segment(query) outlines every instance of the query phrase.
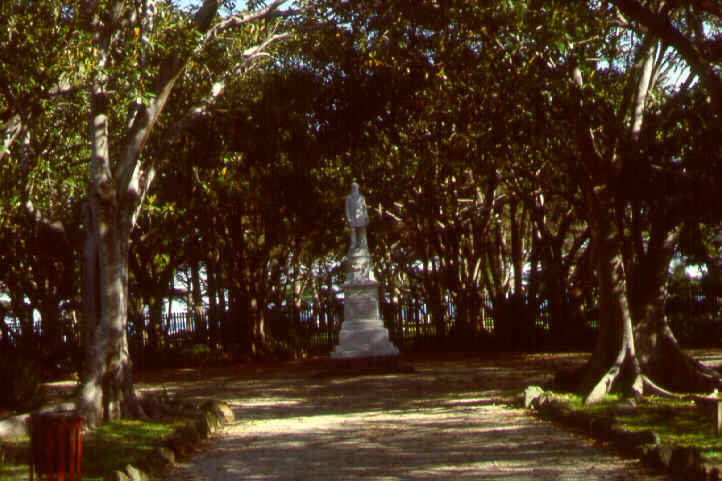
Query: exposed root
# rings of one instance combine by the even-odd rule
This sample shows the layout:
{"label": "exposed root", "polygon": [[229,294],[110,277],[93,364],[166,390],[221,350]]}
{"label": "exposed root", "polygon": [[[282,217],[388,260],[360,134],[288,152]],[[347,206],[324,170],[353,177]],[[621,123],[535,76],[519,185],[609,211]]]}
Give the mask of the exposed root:
{"label": "exposed root", "polygon": [[[655,394],[660,396],[679,400],[696,401],[705,396],[698,393],[694,394],[682,393],[678,393],[667,390],[658,385],[647,376],[643,375],[642,378],[646,389],[651,394]],[[711,393],[707,393],[707,396],[717,397],[717,387]]]}
{"label": "exposed root", "polygon": [[604,397],[606,395],[610,393],[613,385],[621,372],[622,361],[617,360],[595,385],[584,399],[584,404],[594,404],[600,402]]}
{"label": "exposed root", "polygon": [[698,360],[688,354],[685,353],[685,358],[691,371],[703,382],[707,383],[714,388],[718,389],[722,388],[722,380],[719,373],[704,365]]}
{"label": "exposed root", "polygon": [[641,376],[644,384],[645,390],[649,390],[650,393],[658,395],[665,397],[677,399],[686,399],[690,396],[672,392],[665,389],[653,382],[650,378],[645,375]]}
{"label": "exposed root", "polygon": [[[632,386],[632,390],[634,395],[641,398],[644,394],[653,394],[668,398],[683,400],[693,400],[699,396],[674,392],[663,388],[657,384],[645,374],[639,374],[635,379]],[[621,371],[620,366],[615,363],[600,380],[594,387],[584,400],[584,404],[593,404],[602,400],[605,395],[611,392],[613,384],[618,378]]]}

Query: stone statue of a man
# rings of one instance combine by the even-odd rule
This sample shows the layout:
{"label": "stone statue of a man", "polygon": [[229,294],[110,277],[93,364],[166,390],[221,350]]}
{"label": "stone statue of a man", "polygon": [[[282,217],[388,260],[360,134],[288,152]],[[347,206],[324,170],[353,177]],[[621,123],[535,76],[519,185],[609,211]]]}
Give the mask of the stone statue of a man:
{"label": "stone statue of a man", "polygon": [[368,224],[368,216],[365,198],[359,191],[359,185],[354,182],[351,186],[351,193],[345,197],[345,215],[350,227],[351,244],[350,249],[352,251],[358,249],[367,249],[366,227]]}

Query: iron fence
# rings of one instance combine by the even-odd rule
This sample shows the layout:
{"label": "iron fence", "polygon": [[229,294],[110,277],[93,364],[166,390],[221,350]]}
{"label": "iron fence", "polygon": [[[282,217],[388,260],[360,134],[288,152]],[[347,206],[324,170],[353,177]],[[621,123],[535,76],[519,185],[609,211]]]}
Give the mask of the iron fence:
{"label": "iron fence", "polygon": [[[338,343],[338,335],[343,319],[343,302],[337,301],[319,305],[305,304],[299,307],[278,306],[267,309],[265,314],[267,335],[271,341],[296,351],[328,352]],[[700,288],[689,288],[670,291],[667,301],[666,315],[678,340],[686,347],[707,347],[722,346],[722,295],[708,292]],[[426,303],[416,299],[405,299],[398,303],[382,302],[381,313],[391,338],[398,347],[407,348],[420,344],[434,344],[459,330],[456,320],[457,307],[448,299],[443,303],[443,318],[435,322]],[[474,324],[462,332],[463,336],[479,336],[488,338],[500,334],[497,324],[502,317],[505,322],[514,322],[514,329],[532,329],[532,333],[515,332],[517,339],[532,334],[535,342],[543,344],[544,338],[552,336],[552,321],[547,302],[538,302],[531,304],[523,300],[521,310],[513,311],[515,318],[511,321],[502,315],[504,300],[485,299],[473,316]],[[177,344],[184,341],[203,342],[208,339],[212,324],[219,326],[226,322],[235,322],[225,313],[212,320],[208,312],[166,312],[161,319],[161,334],[164,344]],[[141,350],[149,344],[150,318],[146,317],[129,321],[128,332],[132,344]],[[7,335],[11,343],[20,336],[24,327],[16,318],[4,318],[4,329],[0,330],[0,340]],[[80,342],[78,322],[64,320],[63,339],[67,344],[76,345]],[[582,329],[596,330],[596,312],[593,308],[586,311]],[[41,321],[37,319],[31,324],[34,336],[41,336],[43,329]],[[26,323],[24,330],[30,329]]]}

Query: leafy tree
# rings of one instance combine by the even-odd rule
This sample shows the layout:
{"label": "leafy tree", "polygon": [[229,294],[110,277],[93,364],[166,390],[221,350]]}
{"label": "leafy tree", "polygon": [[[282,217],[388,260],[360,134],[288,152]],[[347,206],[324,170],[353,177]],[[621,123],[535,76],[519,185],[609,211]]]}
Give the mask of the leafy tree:
{"label": "leafy tree", "polygon": [[[3,143],[0,149],[2,164],[2,196],[0,200],[0,235],[3,239],[2,264],[7,267],[0,275],[13,301],[15,314],[22,320],[24,334],[32,335],[31,311],[36,308],[41,314],[43,339],[47,344],[45,351],[52,353],[62,344],[64,327],[61,312],[61,302],[75,307],[78,303],[77,263],[74,255],[79,237],[80,198],[82,194],[82,167],[77,161],[77,155],[85,150],[82,135],[65,133],[64,126],[81,121],[79,113],[85,104],[79,92],[83,77],[74,64],[78,40],[73,30],[73,23],[58,3],[42,2],[25,5],[21,2],[8,2],[0,8],[0,21],[4,26],[0,39],[4,53],[0,58],[0,103]],[[55,42],[61,38],[73,52],[69,57]],[[30,306],[25,307],[25,298],[29,298]]]}
{"label": "leafy tree", "polygon": [[[355,177],[368,189],[369,197],[378,203],[378,245],[385,246],[376,252],[387,270],[384,279],[407,277],[414,280],[429,307],[432,320],[440,334],[446,333],[448,318],[444,304],[450,296],[464,295],[457,306],[474,306],[463,319],[474,320],[484,276],[480,265],[470,260],[480,256],[486,221],[490,213],[497,179],[494,171],[494,153],[484,150],[495,143],[494,136],[501,137],[499,116],[485,116],[497,100],[493,89],[477,88],[482,84],[499,85],[493,56],[498,52],[492,43],[489,51],[479,49],[484,37],[474,29],[482,24],[508,24],[509,12],[451,2],[442,6],[430,3],[382,5],[375,2],[354,5],[317,2],[322,27],[312,30],[304,53],[323,79],[329,78],[324,110],[318,113],[319,137],[334,148],[328,154],[340,176]],[[397,297],[401,286],[390,284],[385,287]]]}
{"label": "leafy tree", "polygon": [[[579,159],[571,172],[579,182],[584,199],[583,214],[589,225],[593,258],[598,278],[600,317],[600,329],[597,344],[589,364],[586,377],[587,402],[596,402],[613,387],[640,396],[645,388],[662,393],[658,383],[672,389],[701,390],[717,384],[719,378],[682,352],[664,317],[664,292],[669,264],[677,244],[681,224],[699,219],[703,212],[683,210],[683,198],[691,193],[685,186],[684,173],[691,165],[684,146],[669,140],[685,138],[686,124],[691,118],[671,120],[689,98],[689,85],[683,85],[676,94],[664,89],[665,69],[679,62],[673,52],[665,51],[655,40],[617,26],[613,11],[601,4],[582,13],[608,23],[603,29],[604,45],[595,45],[594,41],[572,43],[576,49],[565,57],[570,81],[557,95],[567,92],[577,151],[568,154]],[[593,70],[584,64],[584,58],[606,58],[609,68]],[[590,27],[596,20],[587,19],[577,24]]]}
{"label": "leafy tree", "polygon": [[[109,0],[84,2],[35,2],[28,6],[15,1],[10,5],[2,22],[10,27],[5,34],[8,43],[21,42],[28,55],[11,59],[25,75],[28,103],[14,102],[7,112],[3,138],[4,154],[10,145],[16,142],[31,117],[24,108],[44,100],[43,92],[57,90],[68,83],[89,98],[90,139],[84,150],[74,152],[76,160],[87,153],[90,163],[86,219],[84,321],[90,327],[85,372],[79,403],[92,425],[121,414],[121,400],[130,413],[139,411],[132,386],[126,334],[130,235],[156,172],[156,159],[148,155],[146,147],[154,131],[163,132],[170,139],[183,123],[203,115],[223,92],[229,79],[257,66],[268,46],[287,35],[277,31],[278,20],[271,19],[282,2],[275,1],[252,12],[219,14],[220,1],[208,0],[193,10],[183,11],[169,3],[150,0],[139,2]],[[246,47],[240,55],[221,64],[206,63],[214,78],[198,86],[192,100],[174,121],[162,115],[177,83],[191,62],[205,62],[210,50],[222,51],[222,37],[234,38]],[[69,124],[60,124],[69,132],[83,132],[76,118]],[[77,77],[57,74],[70,65],[79,66]],[[52,20],[32,28],[40,17]],[[48,83],[46,78],[53,75],[61,80]],[[57,111],[49,117],[60,123]],[[44,9],[53,15],[39,15]],[[12,92],[16,100],[24,97]],[[37,59],[37,66],[27,64]]]}

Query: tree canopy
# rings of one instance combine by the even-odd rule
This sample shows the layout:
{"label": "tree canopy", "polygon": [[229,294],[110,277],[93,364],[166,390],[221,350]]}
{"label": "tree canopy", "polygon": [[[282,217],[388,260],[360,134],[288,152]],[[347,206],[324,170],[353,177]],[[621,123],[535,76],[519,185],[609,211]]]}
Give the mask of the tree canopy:
{"label": "tree canopy", "polygon": [[[271,305],[298,310],[308,303],[318,312],[336,298],[347,243],[341,205],[353,179],[360,183],[371,208],[370,246],[388,303],[411,298],[424,305],[437,336],[454,346],[472,347],[490,333],[486,313],[494,315],[493,336],[506,348],[537,348],[540,330],[551,332],[554,348],[570,348],[596,329],[594,353],[578,381],[591,403],[613,388],[638,396],[647,391],[709,389],[720,379],[683,353],[664,313],[675,263],[702,265],[712,296],[722,287],[722,154],[718,140],[722,100],[719,9],[714,2],[598,1],[499,2],[493,5],[466,1],[345,1],[249,2],[244,12],[229,3],[206,0],[198,6],[151,0],[5,2],[0,8],[0,127],[2,132],[0,218],[2,312],[20,320],[19,339],[33,340],[32,309],[42,318],[42,338],[55,348],[66,342],[70,311],[82,324],[85,359],[82,404],[98,420],[135,411],[127,331],[136,324],[155,352],[163,348],[162,306],[178,296],[173,280],[178,272],[188,272],[187,305],[210,312],[206,342],[234,355],[302,355],[298,348],[278,342],[269,318]],[[3,321],[3,343],[11,336]]]}

